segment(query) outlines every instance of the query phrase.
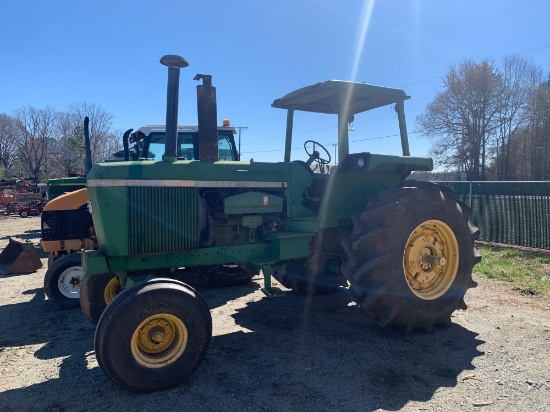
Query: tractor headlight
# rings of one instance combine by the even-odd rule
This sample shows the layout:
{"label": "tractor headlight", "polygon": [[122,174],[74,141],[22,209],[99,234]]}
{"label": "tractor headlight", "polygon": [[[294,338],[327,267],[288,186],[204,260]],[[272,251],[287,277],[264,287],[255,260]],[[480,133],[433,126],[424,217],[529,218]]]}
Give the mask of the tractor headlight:
{"label": "tractor headlight", "polygon": [[357,161],[357,165],[360,169],[364,167],[365,166],[365,162],[364,158],[359,158]]}

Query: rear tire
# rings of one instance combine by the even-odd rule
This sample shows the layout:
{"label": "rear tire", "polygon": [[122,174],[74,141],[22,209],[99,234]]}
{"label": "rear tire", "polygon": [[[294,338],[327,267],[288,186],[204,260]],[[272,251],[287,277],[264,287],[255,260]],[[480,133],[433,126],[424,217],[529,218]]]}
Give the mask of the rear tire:
{"label": "rear tire", "polygon": [[143,393],[166,389],[180,385],[190,377],[201,363],[207,351],[212,334],[212,322],[209,310],[205,302],[194,290],[183,283],[170,279],[156,279],[151,282],[141,282],[123,291],[106,309],[97,326],[95,337],[95,350],[98,363],[105,374],[119,386],[129,391]]}
{"label": "rear tire", "polygon": [[260,270],[249,270],[242,268],[235,264],[231,265],[211,265],[198,267],[200,276],[206,280],[209,286],[216,287],[225,287],[242,285],[250,281],[255,276],[259,275]]}
{"label": "rear tire", "polygon": [[120,289],[115,273],[111,273],[96,275],[85,275],[82,281],[80,297],[80,305],[83,313],[93,324],[97,324],[101,315],[107,306],[114,298]]}
{"label": "rear tire", "polygon": [[471,277],[473,266],[482,259],[474,248],[474,242],[479,235],[479,230],[468,221],[470,209],[457,199],[456,193],[450,189],[430,183],[410,181],[404,181],[408,186],[386,190],[371,198],[364,212],[353,216],[354,227],[352,233],[342,243],[347,255],[342,271],[350,283],[350,292],[355,301],[381,326],[393,326],[404,328],[409,332],[416,328],[431,330],[433,325],[442,323],[449,324],[451,314],[457,309],[465,309],[464,296],[468,288],[476,286]]}
{"label": "rear tire", "polygon": [[72,309],[77,308],[81,305],[79,300],[81,283],[85,273],[81,265],[81,257],[80,253],[72,253],[56,258],[54,262],[49,266],[44,279],[44,289],[47,296],[50,300],[54,301],[63,309]]}

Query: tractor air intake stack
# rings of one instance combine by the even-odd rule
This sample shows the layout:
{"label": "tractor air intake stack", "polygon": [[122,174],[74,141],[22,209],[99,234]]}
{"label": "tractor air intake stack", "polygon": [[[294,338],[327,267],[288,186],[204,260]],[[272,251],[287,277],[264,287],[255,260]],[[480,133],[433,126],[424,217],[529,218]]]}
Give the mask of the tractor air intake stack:
{"label": "tractor air intake stack", "polygon": [[166,135],[165,152],[163,156],[163,160],[169,162],[174,162],[177,158],[177,133],[178,111],[179,79],[180,69],[188,66],[189,64],[186,59],[176,55],[165,55],[159,60],[162,64],[168,67],[167,105],[166,118]]}
{"label": "tractor air intake stack", "polygon": [[84,120],[84,131],[85,149],[84,172],[86,176],[92,167],[91,148],[91,146],[89,132],[89,117],[86,116]]}
{"label": "tractor air intake stack", "polygon": [[198,117],[199,139],[199,160],[203,161],[214,162],[219,160],[218,147],[217,112],[216,88],[212,86],[212,75],[207,75],[197,74],[193,80],[203,80],[203,85],[197,86],[197,107]]}

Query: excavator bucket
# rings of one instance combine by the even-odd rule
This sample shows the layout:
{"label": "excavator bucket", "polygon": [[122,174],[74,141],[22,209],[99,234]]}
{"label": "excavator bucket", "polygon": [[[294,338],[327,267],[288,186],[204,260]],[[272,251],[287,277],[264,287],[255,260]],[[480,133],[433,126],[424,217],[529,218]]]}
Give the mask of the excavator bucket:
{"label": "excavator bucket", "polygon": [[31,273],[43,267],[42,263],[40,260],[33,244],[22,240],[18,240],[13,238],[9,238],[9,244],[0,254],[0,274],[12,274]]}

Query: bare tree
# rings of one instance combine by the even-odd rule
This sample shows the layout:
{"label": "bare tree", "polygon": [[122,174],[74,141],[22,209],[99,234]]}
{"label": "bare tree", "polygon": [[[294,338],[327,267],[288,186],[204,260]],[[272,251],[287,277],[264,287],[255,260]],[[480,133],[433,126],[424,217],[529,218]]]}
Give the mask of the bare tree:
{"label": "bare tree", "polygon": [[[90,117],[90,135],[92,159],[93,163],[110,158],[113,152],[117,150],[119,146],[115,143],[116,138],[113,133],[112,126],[113,116],[107,112],[99,105],[92,103],[83,102],[81,103],[74,103],[69,106],[68,115],[70,119],[73,130],[82,125],[85,116]],[[116,150],[113,151],[114,146]]]}
{"label": "bare tree", "polygon": [[29,105],[15,111],[12,117],[0,112],[0,167],[4,170],[2,174],[22,176],[24,174],[35,179],[66,176],[71,173],[83,173],[84,145],[83,121],[86,116],[90,117],[90,134],[92,157],[93,162],[102,161],[109,158],[122,147],[121,140],[112,129],[112,122],[113,116],[104,110],[99,105],[84,102],[70,105],[68,112],[57,112],[52,108],[38,109]]}
{"label": "bare tree", "polygon": [[536,90],[532,97],[531,104],[529,132],[531,147],[530,146],[531,158],[531,169],[532,167],[531,179],[536,180],[545,180],[550,179],[550,167],[549,163],[550,141],[550,77],[546,82],[542,83]]}
{"label": "bare tree", "polygon": [[496,155],[496,179],[501,180],[512,180],[517,156],[511,157],[511,147],[510,142],[512,135],[517,134],[520,129],[528,126],[530,119],[530,103],[533,98],[533,94],[542,80],[542,71],[533,62],[519,56],[515,55],[504,58],[502,65],[500,99],[497,120],[498,125],[495,151]]}
{"label": "bare tree", "polygon": [[11,168],[16,159],[17,152],[16,135],[15,119],[3,113],[0,113],[0,165],[7,169]]}
{"label": "bare tree", "polygon": [[16,141],[19,157],[26,173],[34,179],[39,180],[41,172],[47,173],[48,150],[50,141],[54,138],[56,122],[56,114],[53,108],[37,109],[31,106],[27,106],[15,112],[17,140]]}
{"label": "bare tree", "polygon": [[[531,84],[524,103],[523,112],[524,121],[510,132],[506,152],[500,150],[501,153],[507,153],[506,166],[507,173],[505,177],[508,180],[550,180],[550,78],[545,82],[540,81],[542,77],[540,72],[538,68],[531,75]],[[497,159],[498,163],[505,160],[502,155]]]}
{"label": "bare tree", "polygon": [[444,78],[444,90],[438,93],[433,101],[427,106],[426,113],[417,117],[417,122],[421,133],[433,141],[432,153],[438,163],[457,169],[466,171],[468,178],[474,180],[484,180],[486,176],[487,164],[487,156],[491,137],[495,132],[497,124],[497,115],[499,107],[499,93],[501,86],[501,76],[491,61],[483,60],[478,63],[471,60],[464,60],[458,67],[452,66]]}
{"label": "bare tree", "polygon": [[69,113],[59,112],[56,117],[56,138],[50,142],[50,152],[48,169],[51,175],[57,177],[83,173],[84,146],[83,129],[83,125],[75,125]]}
{"label": "bare tree", "polygon": [[122,141],[122,137],[123,133],[119,130],[115,130],[110,132],[106,141],[106,144],[103,151],[103,156],[101,160],[111,159],[113,154],[123,149]]}

